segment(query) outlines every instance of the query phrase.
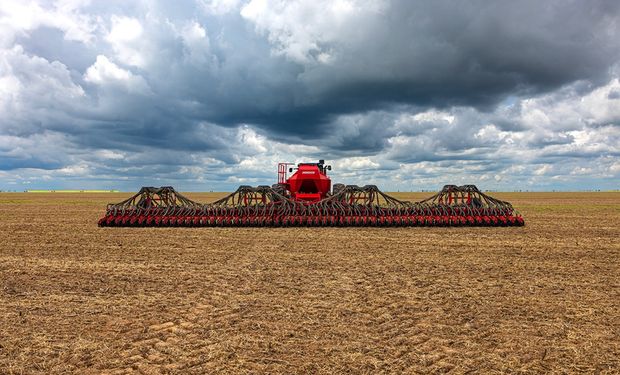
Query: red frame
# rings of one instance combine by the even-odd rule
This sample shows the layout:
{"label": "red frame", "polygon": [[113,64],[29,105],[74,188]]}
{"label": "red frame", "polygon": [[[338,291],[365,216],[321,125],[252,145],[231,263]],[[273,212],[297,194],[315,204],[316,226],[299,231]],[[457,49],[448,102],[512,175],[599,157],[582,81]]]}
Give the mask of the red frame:
{"label": "red frame", "polygon": [[292,163],[284,163],[280,162],[282,163],[278,163],[278,184],[285,184],[287,181],[287,170],[289,165],[295,165]]}

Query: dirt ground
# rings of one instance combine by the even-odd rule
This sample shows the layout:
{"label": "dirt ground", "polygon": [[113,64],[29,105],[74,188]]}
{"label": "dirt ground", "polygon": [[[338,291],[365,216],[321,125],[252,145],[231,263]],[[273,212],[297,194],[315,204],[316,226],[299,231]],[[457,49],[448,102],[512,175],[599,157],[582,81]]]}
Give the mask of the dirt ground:
{"label": "dirt ground", "polygon": [[[507,373],[620,373],[620,193],[498,193],[493,196],[511,201],[527,220],[524,228],[98,228],[96,224],[108,201],[119,201],[130,194],[1,193],[0,198],[0,373],[307,373]],[[187,194],[202,203],[213,200],[218,194]],[[431,193],[417,193],[398,195],[415,201]]]}

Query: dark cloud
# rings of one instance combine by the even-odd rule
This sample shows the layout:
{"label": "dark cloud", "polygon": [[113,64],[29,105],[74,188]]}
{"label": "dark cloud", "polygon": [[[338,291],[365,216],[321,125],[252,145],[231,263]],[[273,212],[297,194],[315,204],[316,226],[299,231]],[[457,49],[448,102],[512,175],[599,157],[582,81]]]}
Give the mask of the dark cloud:
{"label": "dark cloud", "polygon": [[[149,114],[140,107],[147,106],[166,108],[171,119],[181,116],[233,126],[242,123],[251,123],[280,134],[294,136],[326,135],[338,124],[333,122],[335,116],[385,108],[395,104],[410,104],[429,107],[473,106],[487,111],[508,95],[533,94],[548,91],[577,80],[600,82],[606,78],[610,67],[618,58],[618,36],[606,31],[617,18],[617,9],[605,2],[567,4],[563,2],[500,2],[465,6],[457,2],[434,3],[397,1],[386,5],[383,16],[371,18],[363,29],[352,20],[351,27],[360,27],[359,35],[347,35],[323,43],[334,58],[328,63],[290,61],[284,56],[274,56],[271,45],[249,27],[248,20],[227,14],[226,21],[201,14],[190,7],[171,11],[167,5],[155,4],[149,16],[162,17],[155,20],[144,19],[139,9],[133,15],[143,22],[145,41],[140,49],[148,60],[147,66],[137,70],[155,91],[155,96],[144,98],[146,104],[128,103],[128,107],[141,116]],[[187,50],[182,37],[163,21],[169,18],[179,22],[175,28],[182,28],[185,21],[196,20],[204,27],[209,46],[207,60],[195,65],[185,61]],[[197,104],[191,111],[180,107],[179,101],[192,101]],[[121,103],[111,103],[117,116],[123,113]],[[322,25],[317,25],[316,43],[321,42]],[[309,50],[309,58],[318,52]]]}
{"label": "dark cloud", "polygon": [[307,67],[299,78],[306,95],[301,104],[267,113],[251,120],[267,126],[282,117],[287,118],[293,113],[303,113],[307,122],[301,122],[287,130],[308,126],[314,127],[334,114],[352,113],[377,109],[393,103],[403,103],[444,108],[455,106],[473,106],[487,111],[508,95],[530,95],[548,91],[578,80],[586,80],[599,83],[607,79],[610,66],[618,60],[619,38],[610,31],[617,20],[617,9],[604,2],[567,4],[563,2],[496,2],[490,6],[486,3],[464,5],[459,2],[437,2],[429,3],[404,1],[388,4],[384,16],[363,25],[356,25],[361,35],[334,41],[333,63]]}

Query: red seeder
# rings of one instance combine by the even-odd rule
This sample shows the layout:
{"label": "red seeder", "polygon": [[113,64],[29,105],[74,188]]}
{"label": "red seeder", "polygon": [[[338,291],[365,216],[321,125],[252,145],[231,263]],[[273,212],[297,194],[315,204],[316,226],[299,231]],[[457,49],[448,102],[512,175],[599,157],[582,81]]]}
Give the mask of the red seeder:
{"label": "red seeder", "polygon": [[212,203],[202,204],[188,199],[170,187],[144,187],[136,194],[123,202],[108,205],[105,216],[99,220],[99,226],[134,226],[139,227],[162,226],[371,226],[524,226],[524,220],[513,208],[510,203],[495,199],[481,192],[473,185],[456,186],[447,184],[438,194],[419,202],[412,202],[399,200],[381,191],[374,185],[359,186],[335,184],[331,190],[331,181],[327,175],[331,167],[320,163],[301,163],[291,177],[287,178],[286,164],[280,164],[278,171],[278,184],[271,186],[241,186],[233,193]]}

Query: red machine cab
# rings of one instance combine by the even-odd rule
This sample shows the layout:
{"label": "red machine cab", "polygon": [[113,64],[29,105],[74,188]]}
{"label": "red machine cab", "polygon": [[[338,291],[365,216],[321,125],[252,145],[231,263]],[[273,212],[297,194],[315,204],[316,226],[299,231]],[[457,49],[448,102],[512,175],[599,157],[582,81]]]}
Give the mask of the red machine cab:
{"label": "red machine cab", "polygon": [[[279,167],[279,183],[283,183],[291,195],[291,199],[312,202],[318,201],[326,198],[331,189],[331,180],[326,174],[328,170],[331,170],[331,166],[326,166],[323,159],[316,163],[302,163],[298,164],[296,172],[288,178],[286,178],[286,164],[282,163]],[[294,170],[290,167],[289,172]]]}

